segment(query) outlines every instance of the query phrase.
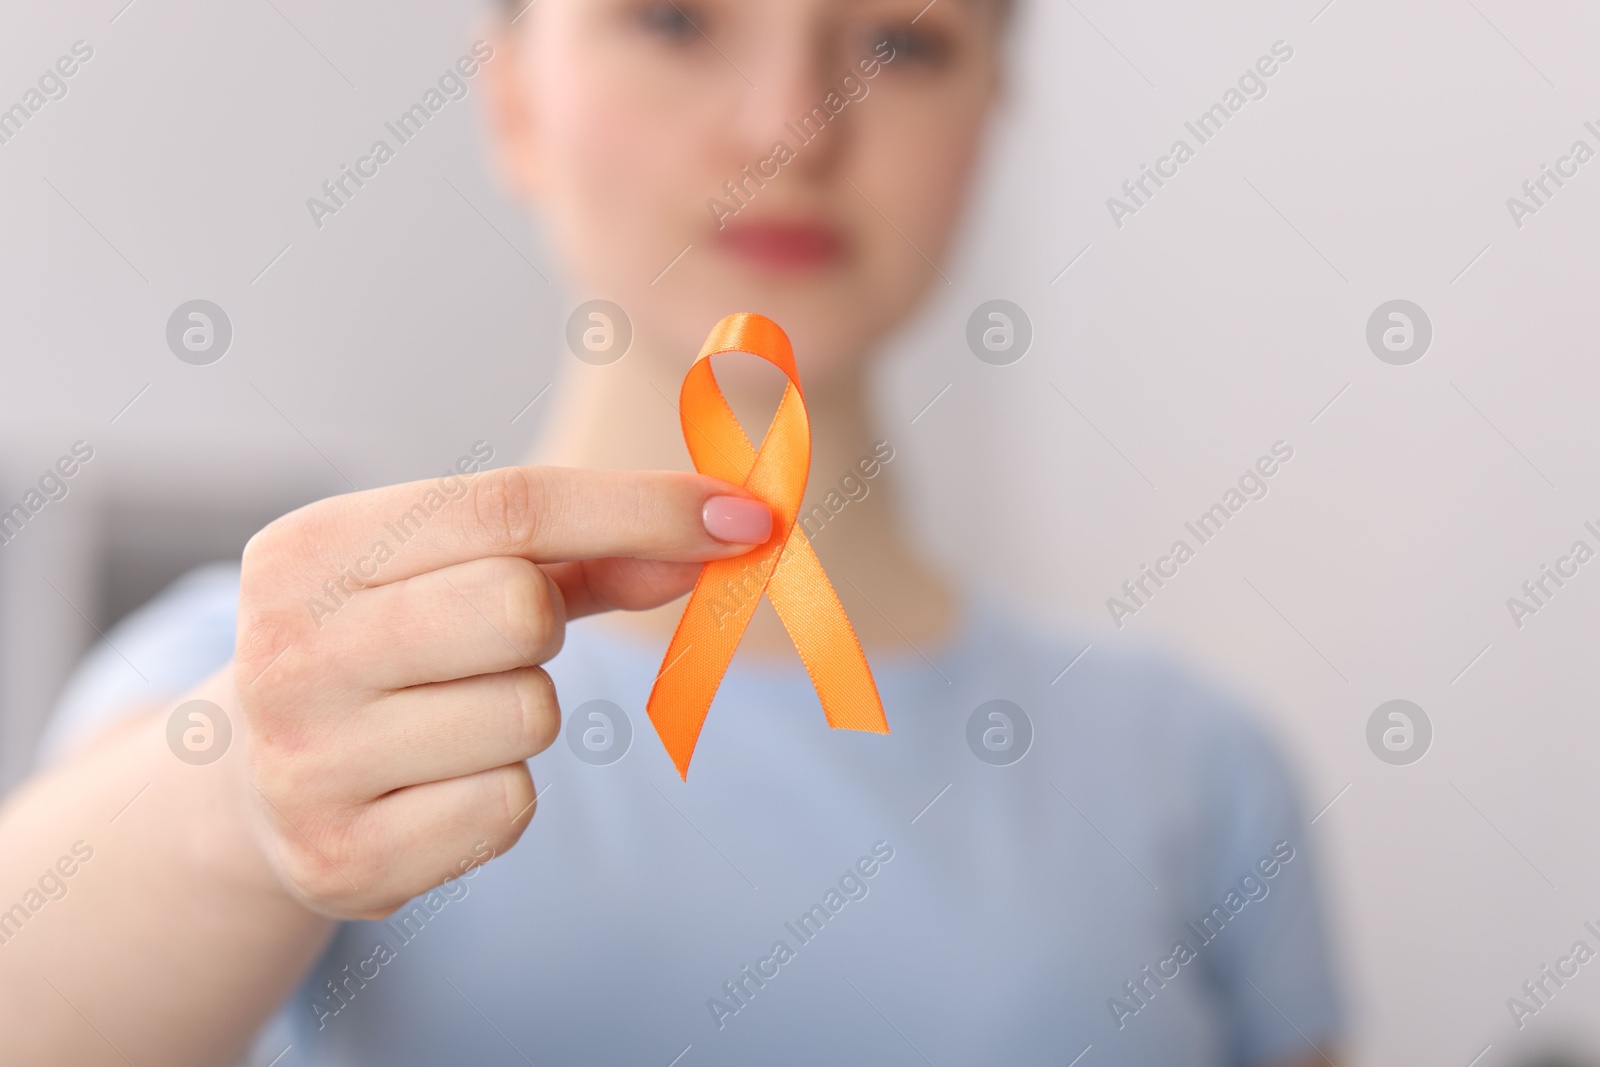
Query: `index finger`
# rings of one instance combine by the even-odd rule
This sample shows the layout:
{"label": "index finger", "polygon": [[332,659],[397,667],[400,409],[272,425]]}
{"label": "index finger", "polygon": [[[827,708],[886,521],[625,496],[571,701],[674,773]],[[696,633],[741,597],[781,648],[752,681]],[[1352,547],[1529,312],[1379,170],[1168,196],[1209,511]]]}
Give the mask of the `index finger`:
{"label": "index finger", "polygon": [[[320,501],[278,520],[262,534],[282,525],[293,528],[302,568],[306,551],[325,562],[329,575],[352,574],[365,586],[383,585],[487,556],[519,556],[541,564],[618,557],[698,563],[740,555],[767,539],[754,520],[764,511],[770,531],[770,509],[741,487],[703,475],[669,471],[602,471],[540,466],[515,466],[358,492]],[[760,536],[756,541],[729,541],[711,535],[708,524],[726,536]]]}

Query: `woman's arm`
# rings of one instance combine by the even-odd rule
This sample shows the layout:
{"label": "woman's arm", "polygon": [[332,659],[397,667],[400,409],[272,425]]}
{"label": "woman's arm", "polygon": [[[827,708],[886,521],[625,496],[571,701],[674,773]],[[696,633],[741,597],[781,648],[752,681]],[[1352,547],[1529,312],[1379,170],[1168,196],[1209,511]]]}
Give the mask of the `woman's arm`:
{"label": "woman's arm", "polygon": [[688,592],[705,560],[737,556],[771,536],[771,512],[743,490],[701,475],[506,467],[447,485],[415,483],[332,498],[283,517],[253,538],[242,557],[236,657],[188,696],[217,704],[232,726],[232,744],[214,764],[194,765],[168,746],[168,705],[139,716],[21,788],[0,814],[0,1063],[216,1065],[234,1056],[317,957],[338,918],[379,918],[456,874],[480,841],[504,853],[532,818],[535,794],[525,761],[554,741],[562,719],[552,683],[539,664],[557,654],[569,618],[614,607],[651,608]]}
{"label": "woman's arm", "polygon": [[[216,763],[198,767],[176,759],[166,743],[166,707],[133,716],[89,748],[23,785],[0,810],[0,1058],[8,1064],[230,1063],[322,951],[334,924],[294,899],[269,865],[246,818],[245,746],[236,742]],[[188,695],[217,703],[236,726],[240,721],[230,665]]]}

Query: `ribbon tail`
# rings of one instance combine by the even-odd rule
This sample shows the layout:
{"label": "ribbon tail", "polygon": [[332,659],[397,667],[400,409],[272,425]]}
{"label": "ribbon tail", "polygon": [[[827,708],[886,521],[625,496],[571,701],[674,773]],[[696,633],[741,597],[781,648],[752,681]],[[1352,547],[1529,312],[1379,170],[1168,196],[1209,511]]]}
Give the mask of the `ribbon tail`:
{"label": "ribbon tail", "polygon": [[[665,655],[647,703],[647,713],[683,781],[712,702],[765,587],[771,555],[752,561],[749,556],[711,562],[704,565]],[[732,601],[725,607],[715,602],[718,590],[728,590]]]}
{"label": "ribbon tail", "polygon": [[813,682],[830,727],[886,734],[890,732],[878,690],[856,634],[819,560],[804,537],[792,532],[765,591],[795,646]]}

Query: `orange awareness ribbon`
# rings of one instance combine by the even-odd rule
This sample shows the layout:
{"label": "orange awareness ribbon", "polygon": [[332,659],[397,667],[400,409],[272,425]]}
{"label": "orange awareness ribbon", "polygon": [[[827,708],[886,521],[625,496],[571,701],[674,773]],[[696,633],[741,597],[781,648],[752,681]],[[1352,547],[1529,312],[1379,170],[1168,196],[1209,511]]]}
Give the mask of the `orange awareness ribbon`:
{"label": "orange awareness ribbon", "polygon": [[[889,733],[883,707],[861,645],[820,563],[804,536],[794,532],[809,473],[811,433],[791,344],[783,330],[771,320],[756,314],[733,314],[716,324],[681,386],[679,409],[684,437],[697,471],[740,485],[773,509],[773,534],[766,543],[741,556],[705,564],[670,643],[646,706],[649,716],[683,780],[710,706],[763,592],[774,607],[807,670],[831,728]],[[759,452],[750,443],[716,383],[709,357],[734,351],[763,358],[787,375],[788,383]],[[715,603],[718,590],[734,589],[732,605]]]}

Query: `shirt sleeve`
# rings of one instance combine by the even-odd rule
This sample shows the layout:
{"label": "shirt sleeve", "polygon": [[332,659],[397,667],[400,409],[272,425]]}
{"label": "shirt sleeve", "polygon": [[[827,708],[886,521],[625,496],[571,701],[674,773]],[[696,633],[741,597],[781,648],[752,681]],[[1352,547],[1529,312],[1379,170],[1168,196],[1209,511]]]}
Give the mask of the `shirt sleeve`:
{"label": "shirt sleeve", "polygon": [[48,765],[117,720],[149,704],[179,696],[226,663],[233,654],[240,574],[237,564],[215,564],[190,571],[111,629],[82,659],[69,680],[43,734],[35,757],[38,766]]}
{"label": "shirt sleeve", "polygon": [[1232,1062],[1255,1067],[1331,1053],[1345,1022],[1326,935],[1311,828],[1304,820],[1285,761],[1261,729],[1241,716],[1230,716],[1214,736],[1210,794],[1214,837],[1198,890],[1194,927],[1216,938],[1199,951],[1230,1020]]}

